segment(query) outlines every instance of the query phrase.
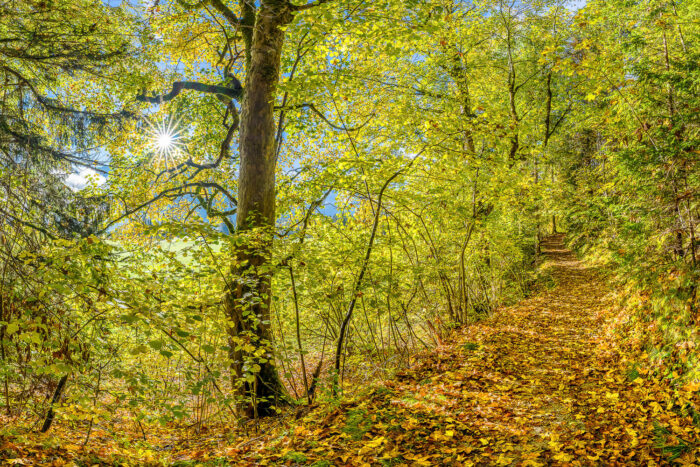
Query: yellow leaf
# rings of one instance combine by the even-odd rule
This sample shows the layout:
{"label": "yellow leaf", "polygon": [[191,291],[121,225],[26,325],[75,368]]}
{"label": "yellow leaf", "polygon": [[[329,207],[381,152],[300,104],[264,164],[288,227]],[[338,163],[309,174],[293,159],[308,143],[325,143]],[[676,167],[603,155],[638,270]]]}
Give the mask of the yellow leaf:
{"label": "yellow leaf", "polygon": [[691,392],[695,392],[699,390],[700,390],[700,382],[692,382],[694,383],[689,383],[684,386],[683,389],[686,391]]}
{"label": "yellow leaf", "polygon": [[564,462],[570,462],[574,458],[573,456],[563,452],[561,452],[553,456],[553,459]]}
{"label": "yellow leaf", "polygon": [[386,442],[386,438],[382,436],[379,437],[375,438],[371,441],[369,441],[366,445],[366,447],[373,448],[379,447],[382,443]]}
{"label": "yellow leaf", "polygon": [[563,445],[554,441],[549,441],[548,444],[550,450],[555,451],[557,452],[561,450],[561,448]]}
{"label": "yellow leaf", "polygon": [[512,458],[507,457],[503,454],[501,454],[496,461],[496,465],[502,466],[509,465],[513,462],[514,459]]}
{"label": "yellow leaf", "polygon": [[399,457],[400,453],[400,451],[396,448],[395,448],[390,451],[385,451],[382,457],[384,459],[391,459]]}

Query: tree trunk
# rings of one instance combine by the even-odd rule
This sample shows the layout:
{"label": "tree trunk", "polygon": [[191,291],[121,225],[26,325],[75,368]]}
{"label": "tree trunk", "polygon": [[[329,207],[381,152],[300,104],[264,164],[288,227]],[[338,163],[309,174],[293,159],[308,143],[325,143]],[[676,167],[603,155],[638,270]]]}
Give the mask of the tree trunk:
{"label": "tree trunk", "polygon": [[47,414],[41,429],[41,433],[45,433],[51,428],[54,418],[55,418],[54,405],[58,403],[62,396],[66,383],[67,383],[68,375],[62,376],[58,383],[53,395]]}
{"label": "tree trunk", "polygon": [[249,65],[246,76],[245,91],[240,124],[237,230],[243,242],[237,251],[226,303],[229,322],[228,330],[233,382],[237,395],[241,400],[238,405],[242,415],[249,417],[275,414],[275,406],[282,402],[285,392],[274,363],[270,313],[270,282],[272,273],[270,263],[275,215],[275,173],[276,165],[274,103],[275,91],[279,80],[281,56],[285,32],[280,28],[290,23],[293,18],[288,2],[277,0],[262,1],[257,15],[250,46]]}

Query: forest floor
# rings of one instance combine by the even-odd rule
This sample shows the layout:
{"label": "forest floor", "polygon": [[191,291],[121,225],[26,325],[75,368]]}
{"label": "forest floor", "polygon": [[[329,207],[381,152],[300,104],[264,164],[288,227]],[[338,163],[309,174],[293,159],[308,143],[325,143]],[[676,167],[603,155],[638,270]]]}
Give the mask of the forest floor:
{"label": "forest floor", "polygon": [[461,329],[449,344],[420,360],[420,364],[359,400],[342,405],[321,419],[311,418],[277,443],[277,458],[311,463],[326,459],[336,465],[508,465],[529,466],[556,465],[700,465],[700,447],[697,427],[667,407],[670,388],[632,370],[618,352],[608,331],[612,305],[609,290],[599,272],[587,267],[565,248],[562,236],[550,237],[543,246],[549,272],[558,285],[510,307],[499,310],[489,318]]}
{"label": "forest floor", "polygon": [[[369,388],[351,398],[317,406],[298,419],[291,417],[264,422],[257,434],[222,437],[213,432],[197,439],[173,441],[168,449],[154,447],[122,454],[125,463],[192,465],[281,465],[424,466],[435,465],[534,466],[557,465],[700,465],[698,427],[668,406],[671,388],[645,375],[645,370],[631,370],[608,331],[612,305],[605,279],[595,270],[587,267],[564,247],[562,236],[551,237],[544,246],[545,266],[558,284],[511,307],[500,309],[488,318],[456,331],[450,342],[421,357],[412,369],[404,370],[387,383]],[[13,446],[18,456],[23,454],[21,446]]]}

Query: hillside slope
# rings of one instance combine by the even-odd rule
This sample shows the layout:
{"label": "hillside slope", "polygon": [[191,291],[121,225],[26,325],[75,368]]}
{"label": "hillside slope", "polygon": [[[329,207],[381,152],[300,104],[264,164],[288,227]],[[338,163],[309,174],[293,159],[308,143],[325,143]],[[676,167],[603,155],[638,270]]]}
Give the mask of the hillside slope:
{"label": "hillside slope", "polygon": [[606,330],[611,306],[605,281],[593,270],[585,267],[564,245],[562,235],[547,240],[543,253],[558,285],[459,332],[453,341],[387,386],[374,390],[369,396],[341,407],[319,420],[315,413],[277,444],[273,458],[278,462],[350,465],[660,465],[674,463],[697,466],[698,432],[689,417],[681,417],[666,406],[668,389],[629,370]]}

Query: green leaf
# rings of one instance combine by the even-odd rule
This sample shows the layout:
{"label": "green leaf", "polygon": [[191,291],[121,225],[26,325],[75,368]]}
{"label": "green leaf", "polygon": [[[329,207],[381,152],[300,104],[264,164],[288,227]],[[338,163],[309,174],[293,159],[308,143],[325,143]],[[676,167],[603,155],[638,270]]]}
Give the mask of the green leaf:
{"label": "green leaf", "polygon": [[153,340],[148,342],[149,346],[153,348],[155,350],[161,350],[164,344],[162,340]]}
{"label": "green leaf", "polygon": [[8,336],[13,334],[19,330],[19,324],[17,321],[13,321],[6,326],[6,330],[5,331]]}

